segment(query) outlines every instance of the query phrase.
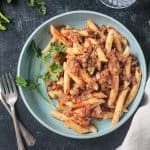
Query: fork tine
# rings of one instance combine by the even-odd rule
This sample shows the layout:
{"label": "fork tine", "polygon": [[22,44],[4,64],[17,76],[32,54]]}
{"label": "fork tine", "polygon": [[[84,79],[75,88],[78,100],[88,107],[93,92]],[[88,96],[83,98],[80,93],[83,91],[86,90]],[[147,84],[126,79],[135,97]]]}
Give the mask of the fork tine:
{"label": "fork tine", "polygon": [[8,78],[8,74],[5,74],[5,77],[7,82],[8,88],[10,93],[13,92],[11,81],[9,77]]}
{"label": "fork tine", "polygon": [[3,74],[1,78],[2,78],[2,86],[5,92],[6,93],[4,94],[9,93],[8,88],[5,77]]}
{"label": "fork tine", "polygon": [[17,91],[15,83],[11,74],[12,73],[7,74],[9,75],[11,82],[13,91],[17,94]]}
{"label": "fork tine", "polygon": [[0,76],[0,83],[1,93],[0,94],[3,93],[4,95],[5,92],[4,87],[2,82],[2,78]]}

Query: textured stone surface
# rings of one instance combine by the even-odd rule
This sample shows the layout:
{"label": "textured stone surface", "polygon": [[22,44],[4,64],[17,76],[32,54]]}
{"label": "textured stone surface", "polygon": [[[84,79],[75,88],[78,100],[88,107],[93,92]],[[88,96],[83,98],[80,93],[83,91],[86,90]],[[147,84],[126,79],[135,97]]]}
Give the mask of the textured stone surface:
{"label": "textured stone surface", "polygon": [[[37,10],[31,8],[26,6],[24,1],[20,0],[16,0],[14,4],[7,5],[5,1],[0,1],[0,6],[3,11],[4,9],[6,13],[13,18],[13,22],[9,26],[9,30],[6,32],[0,32],[0,74],[7,72],[12,72],[15,77],[16,71],[18,58],[22,47],[28,37],[36,27],[37,27],[43,22],[51,17],[61,13],[66,12],[73,10],[91,10],[103,13],[113,17],[123,23],[135,36],[139,42],[143,50],[146,57],[147,63],[150,59],[150,0],[138,0],[132,7],[125,9],[120,10],[116,10],[108,8],[101,4],[100,0],[62,0],[46,0],[47,8],[47,15],[43,16],[39,14]],[[110,134],[99,138],[88,140],[76,140],[63,137],[55,134],[40,125],[31,115],[26,108],[20,98],[17,104],[17,111],[20,119],[29,130],[36,137],[37,141],[35,146],[31,148],[27,148],[27,150],[113,150],[120,145],[127,132],[130,122],[130,120],[117,130]],[[4,108],[0,104],[0,150],[16,150],[15,137],[14,131],[11,120]]]}

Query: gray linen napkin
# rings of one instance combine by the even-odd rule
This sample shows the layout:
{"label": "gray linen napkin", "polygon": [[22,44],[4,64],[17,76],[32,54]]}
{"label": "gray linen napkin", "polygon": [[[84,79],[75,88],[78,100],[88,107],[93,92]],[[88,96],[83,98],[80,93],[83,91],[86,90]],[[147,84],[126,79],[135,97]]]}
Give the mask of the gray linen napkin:
{"label": "gray linen napkin", "polygon": [[119,150],[150,150],[150,75],[146,86],[145,93],[143,101],[143,106],[140,107],[135,114],[132,121],[131,125],[127,134],[121,146],[116,149]]}

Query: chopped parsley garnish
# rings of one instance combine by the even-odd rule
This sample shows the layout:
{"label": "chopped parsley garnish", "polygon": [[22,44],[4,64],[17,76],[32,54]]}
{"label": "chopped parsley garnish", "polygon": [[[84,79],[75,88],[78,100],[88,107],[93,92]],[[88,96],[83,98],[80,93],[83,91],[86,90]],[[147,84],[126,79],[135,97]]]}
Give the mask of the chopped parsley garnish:
{"label": "chopped parsley garnish", "polygon": [[22,77],[16,77],[16,85],[23,87],[27,87],[31,89],[36,89],[39,85],[39,84],[34,82],[30,80],[27,80]]}
{"label": "chopped parsley garnish", "polygon": [[30,80],[27,80],[27,87],[29,87],[31,89],[37,89],[37,88],[39,85],[39,83],[36,83]]}
{"label": "chopped parsley garnish", "polygon": [[60,65],[56,64],[52,64],[51,66],[50,64],[49,70],[50,68],[50,72],[46,72],[45,74],[39,76],[39,78],[44,80],[45,81],[49,79],[51,79],[53,81],[57,81],[58,80],[57,73],[61,72],[63,69],[64,68]]}
{"label": "chopped parsley garnish", "polygon": [[58,64],[54,64],[50,65],[50,68],[51,72],[55,73],[60,72],[63,70],[63,66],[62,66]]}
{"label": "chopped parsley garnish", "polygon": [[[53,81],[57,81],[58,79],[57,73],[61,72],[63,70],[63,66],[62,66],[58,64],[52,63],[54,64],[51,64],[47,61],[49,60],[55,55],[58,53],[65,52],[66,46],[62,44],[57,42],[51,43],[51,47],[50,51],[43,54],[41,53],[41,49],[36,46],[38,45],[36,45],[34,40],[33,39],[30,45],[30,46],[36,57],[40,58],[43,63],[49,68],[49,71],[41,75],[40,74],[38,78],[43,79],[45,81],[49,79]],[[29,87],[31,89],[36,89],[38,86],[38,81],[35,82],[30,80],[27,80],[22,77],[16,77],[16,84],[19,86],[25,87]]]}
{"label": "chopped parsley garnish", "polygon": [[44,73],[46,74],[39,75],[39,78],[44,80],[45,81],[49,79],[51,79],[53,81],[57,81],[58,79],[56,73],[48,72]]}
{"label": "chopped parsley garnish", "polygon": [[51,51],[61,52],[65,52],[65,48],[66,48],[64,44],[56,42],[52,42],[54,43],[51,43]]}
{"label": "chopped parsley garnish", "polygon": [[24,87],[28,86],[27,85],[27,81],[22,77],[16,77],[16,85]]}
{"label": "chopped parsley garnish", "polygon": [[65,52],[66,48],[64,44],[56,42],[52,43],[51,42],[51,47],[50,51],[46,52],[42,55],[42,62],[45,63],[46,62],[51,58],[58,53],[62,53]]}
{"label": "chopped parsley garnish", "polygon": [[52,72],[49,73],[49,78],[53,81],[57,81],[58,79],[57,74]]}

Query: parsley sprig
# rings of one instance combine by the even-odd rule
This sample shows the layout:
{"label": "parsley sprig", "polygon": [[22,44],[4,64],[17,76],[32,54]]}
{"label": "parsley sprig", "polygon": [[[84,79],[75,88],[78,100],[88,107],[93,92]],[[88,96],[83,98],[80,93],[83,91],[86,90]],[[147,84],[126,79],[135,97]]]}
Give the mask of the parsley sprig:
{"label": "parsley sprig", "polygon": [[50,59],[55,55],[58,53],[62,53],[65,52],[66,48],[64,44],[56,42],[52,43],[51,42],[51,47],[50,51],[46,52],[42,55],[42,62],[44,63],[48,61]]}
{"label": "parsley sprig", "polygon": [[28,87],[28,88],[33,90],[37,88],[39,85],[39,84],[30,80],[27,80],[22,77],[16,77],[16,85],[23,87]]}
{"label": "parsley sprig", "polygon": [[43,0],[26,0],[28,5],[34,8],[37,8],[41,14],[42,13],[44,16],[46,14],[46,10],[45,1]]}
{"label": "parsley sprig", "polygon": [[[48,66],[49,71],[43,74],[39,75],[39,78],[44,80],[45,81],[49,79],[51,79],[53,81],[57,81],[58,79],[58,73],[62,72],[63,70],[63,66],[54,63],[50,64],[49,61],[52,57],[58,53],[65,52],[66,47],[62,44],[57,42],[51,43],[51,47],[50,51],[43,54],[41,53],[41,49],[37,47],[37,46],[34,40],[32,41],[31,42],[30,46],[36,57],[38,57],[42,62]],[[36,89],[38,86],[39,85],[37,81],[33,81],[25,79],[22,77],[16,77],[16,84],[19,86],[25,87],[29,87],[31,89]]]}
{"label": "parsley sprig", "polygon": [[44,80],[45,81],[49,79],[51,79],[53,81],[57,81],[58,80],[57,73],[61,72],[62,70],[63,72],[63,67],[61,65],[57,64],[52,64],[51,66],[50,64],[49,70],[51,71],[46,72],[46,73],[39,76],[39,78]]}
{"label": "parsley sprig", "polygon": [[[44,15],[45,15],[47,11],[46,6],[45,0],[26,0],[27,4],[32,7],[35,8],[37,8],[41,14],[42,13]],[[0,11],[0,30],[4,31],[7,30],[6,24],[9,24],[10,22],[10,18],[9,17],[5,15]],[[7,0],[7,3],[9,3],[13,2],[13,0]]]}

